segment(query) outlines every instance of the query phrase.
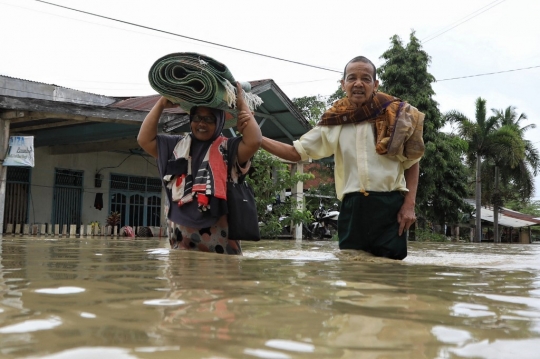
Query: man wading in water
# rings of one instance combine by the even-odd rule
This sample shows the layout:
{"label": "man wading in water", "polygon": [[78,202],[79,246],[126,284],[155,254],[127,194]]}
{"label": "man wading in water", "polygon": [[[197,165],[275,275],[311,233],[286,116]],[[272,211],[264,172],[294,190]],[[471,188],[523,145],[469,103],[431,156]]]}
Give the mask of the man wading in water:
{"label": "man wading in water", "polygon": [[330,109],[324,113],[317,126],[290,145],[263,137],[262,148],[279,157],[291,161],[318,159],[334,155],[336,193],[342,204],[338,221],[339,249],[364,250],[374,255],[394,259],[404,259],[407,255],[406,232],[416,219],[414,210],[419,173],[419,162],[424,152],[424,145],[422,137],[424,114],[400,99],[377,91],[379,83],[376,79],[376,68],[369,59],[359,55],[347,63],[341,82],[342,88],[346,93],[346,98],[336,101]]}

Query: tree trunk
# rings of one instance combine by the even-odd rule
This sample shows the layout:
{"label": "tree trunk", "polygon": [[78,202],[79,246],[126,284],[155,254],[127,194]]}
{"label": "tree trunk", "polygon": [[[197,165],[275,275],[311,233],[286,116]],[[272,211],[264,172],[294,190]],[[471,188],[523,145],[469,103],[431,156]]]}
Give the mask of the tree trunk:
{"label": "tree trunk", "polygon": [[454,224],[452,227],[452,241],[455,242],[459,241],[459,224]]}
{"label": "tree trunk", "polygon": [[411,241],[416,241],[416,222],[412,222],[414,223],[410,226],[408,234],[408,240]]}
{"label": "tree trunk", "polygon": [[494,192],[496,196],[496,201],[494,201],[498,203],[493,203],[493,207],[494,219],[493,221],[494,243],[499,243],[500,241],[499,233],[498,218],[499,211],[498,204],[499,200],[498,191],[498,176],[498,166],[495,166],[495,186],[494,184],[495,189]]}
{"label": "tree trunk", "polygon": [[481,242],[482,237],[481,218],[481,158],[479,154],[477,154],[476,169],[476,188],[475,192],[476,200],[476,234],[473,242]]}

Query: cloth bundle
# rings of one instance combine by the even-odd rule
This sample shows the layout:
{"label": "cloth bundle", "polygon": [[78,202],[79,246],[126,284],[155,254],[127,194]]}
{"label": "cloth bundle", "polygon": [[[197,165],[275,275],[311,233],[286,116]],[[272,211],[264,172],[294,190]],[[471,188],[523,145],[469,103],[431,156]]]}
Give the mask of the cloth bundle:
{"label": "cloth bundle", "polygon": [[[179,104],[181,108],[189,112],[190,108],[194,106],[202,106],[226,110],[234,108],[236,104],[236,81],[227,67],[222,63],[210,57],[198,53],[182,52],[165,55],[157,60],[152,66],[149,72],[149,81],[152,88],[175,104]],[[251,92],[251,85],[244,81],[241,85],[244,91],[244,97],[249,108],[253,110],[263,102],[259,97]]]}

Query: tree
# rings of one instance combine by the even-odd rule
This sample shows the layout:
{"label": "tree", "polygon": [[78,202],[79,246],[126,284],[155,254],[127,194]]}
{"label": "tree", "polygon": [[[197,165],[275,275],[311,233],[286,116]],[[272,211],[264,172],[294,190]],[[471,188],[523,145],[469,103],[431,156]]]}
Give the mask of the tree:
{"label": "tree", "polygon": [[306,96],[298,98],[293,98],[292,101],[298,108],[311,125],[315,126],[320,119],[322,115],[326,109],[326,102],[323,100],[321,94],[316,96]]}
{"label": "tree", "polygon": [[486,194],[482,196],[483,201],[492,204],[494,209],[494,238],[495,242],[500,242],[500,238],[498,228],[498,215],[499,207],[503,206],[504,202],[515,199],[524,202],[528,201],[534,192],[534,177],[537,173],[539,165],[539,155],[532,143],[524,138],[525,132],[528,130],[536,127],[533,123],[522,127],[520,123],[528,117],[523,113],[518,116],[515,107],[509,106],[504,110],[492,109],[493,117],[497,122],[497,128],[501,128],[505,127],[512,128],[518,135],[525,148],[525,153],[523,157],[516,166],[501,166],[501,160],[497,157],[491,159],[487,159],[482,167],[482,175],[485,178],[494,178],[496,181],[483,181],[482,192]]}
{"label": "tree", "polygon": [[[481,229],[482,181],[482,158],[492,162],[498,167],[508,167],[513,168],[518,165],[525,155],[525,146],[518,133],[513,126],[505,125],[500,125],[497,117],[492,116],[486,119],[486,100],[479,98],[476,101],[476,110],[475,121],[472,121],[458,111],[449,111],[445,116],[447,120],[457,124],[460,135],[468,144],[467,155],[468,160],[471,164],[475,163],[476,183],[475,189],[476,211],[476,230],[475,241],[480,243],[482,231]],[[498,233],[497,223],[494,223],[494,227]],[[498,218],[494,213],[495,220]],[[497,208],[498,204],[493,207]]]}
{"label": "tree", "polygon": [[420,217],[442,225],[446,223],[458,223],[462,213],[470,210],[469,206],[462,200],[468,193],[467,184],[468,170],[462,162],[461,156],[467,146],[455,136],[453,136],[439,131],[445,123],[434,98],[435,93],[430,85],[436,80],[428,71],[428,67],[431,61],[429,55],[423,50],[420,42],[413,31],[410,36],[410,42],[404,47],[400,38],[395,34],[391,39],[391,47],[380,56],[386,62],[376,71],[381,81],[380,90],[410,103],[425,114],[424,131],[425,153],[420,163],[420,174],[417,198],[417,209]]}
{"label": "tree", "polygon": [[260,228],[262,238],[274,238],[282,232],[282,224],[279,217],[286,216],[295,223],[304,223],[309,224],[312,218],[311,213],[306,210],[292,210],[296,205],[297,200],[293,198],[289,200],[281,199],[284,203],[280,206],[276,206],[276,198],[279,193],[291,188],[299,182],[308,180],[313,178],[313,175],[308,173],[292,175],[287,165],[282,162],[276,157],[263,150],[259,150],[254,156],[250,174],[247,180],[254,190],[259,221],[265,224]]}
{"label": "tree", "polygon": [[540,201],[536,200],[534,201],[528,201],[524,202],[520,201],[512,201],[507,204],[507,208],[517,211],[537,217],[540,217]]}
{"label": "tree", "polygon": [[327,105],[330,106],[337,100],[341,99],[347,96],[346,95],[346,94],[341,87],[341,85],[339,85],[336,91],[331,95],[329,97],[327,100]]}
{"label": "tree", "polygon": [[323,113],[337,100],[344,98],[346,95],[342,89],[340,84],[335,92],[328,97],[326,101],[324,100],[324,96],[319,95],[313,96],[306,96],[297,98],[293,98],[292,101],[298,108],[311,125],[315,126],[320,119]]}
{"label": "tree", "polygon": [[538,151],[530,141],[525,139],[525,132],[531,129],[537,128],[535,124],[531,124],[521,127],[522,121],[527,120],[526,114],[522,113],[518,116],[515,106],[509,106],[504,110],[492,109],[493,115],[497,120],[499,128],[506,126],[513,128],[518,134],[524,144],[525,152],[523,159],[519,161],[518,165],[512,168],[508,167],[503,168],[501,172],[501,180],[505,183],[509,183],[513,184],[514,193],[519,193],[519,198],[526,203],[534,193],[534,177],[537,175],[540,168],[540,155]]}

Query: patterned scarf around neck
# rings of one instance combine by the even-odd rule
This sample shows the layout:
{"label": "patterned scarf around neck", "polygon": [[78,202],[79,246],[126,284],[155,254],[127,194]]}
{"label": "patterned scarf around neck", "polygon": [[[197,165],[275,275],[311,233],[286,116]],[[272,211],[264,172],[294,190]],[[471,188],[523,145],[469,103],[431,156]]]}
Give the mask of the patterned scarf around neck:
{"label": "patterned scarf around neck", "polygon": [[[176,163],[178,161],[178,168],[183,168],[183,173],[175,173],[175,175],[166,175],[164,178],[172,192],[172,200],[181,206],[192,201],[196,198],[198,203],[198,207],[200,211],[206,211],[210,209],[210,197],[226,200],[227,165],[224,161],[224,151],[223,144],[226,146],[227,137],[221,136],[214,140],[205,155],[195,175],[193,175],[191,168],[191,162],[190,149],[192,140],[190,136],[186,136],[178,142],[174,149],[173,154]],[[176,176],[175,180],[172,179]]]}
{"label": "patterned scarf around neck", "polygon": [[322,126],[329,126],[359,123],[366,121],[374,123],[376,135],[375,142],[376,152],[380,155],[396,156],[402,159],[414,160],[422,157],[424,152],[423,133],[424,114],[406,102],[403,102],[398,98],[378,91],[366,104],[359,107],[350,102],[347,97],[336,101],[331,108],[326,111],[317,125]]}
{"label": "patterned scarf around neck", "polygon": [[349,98],[344,98],[336,101],[331,108],[324,113],[321,119],[317,124],[318,126],[341,125],[351,123],[359,123],[365,121],[374,120],[385,112],[386,108],[393,103],[398,103],[402,101],[398,98],[394,97],[381,92],[378,92],[365,104],[360,107],[350,102]]}

